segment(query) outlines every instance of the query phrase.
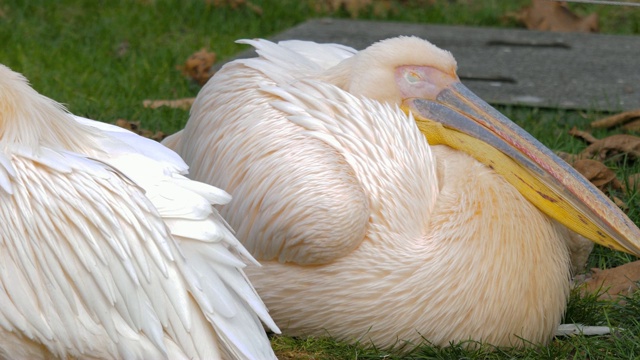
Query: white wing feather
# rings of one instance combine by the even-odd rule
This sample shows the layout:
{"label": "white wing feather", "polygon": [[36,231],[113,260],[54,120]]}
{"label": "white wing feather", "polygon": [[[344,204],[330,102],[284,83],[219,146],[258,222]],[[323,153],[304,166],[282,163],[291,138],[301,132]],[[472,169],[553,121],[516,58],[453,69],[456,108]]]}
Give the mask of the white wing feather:
{"label": "white wing feather", "polygon": [[357,51],[346,46],[334,44],[322,44],[306,41],[292,40],[279,42],[278,44],[262,39],[251,40],[243,39],[236,42],[253,46],[260,57],[247,59],[242,59],[234,61],[267,74],[272,80],[279,84],[286,84],[305,77],[318,75],[323,71],[354,55]]}
{"label": "white wing feather", "polygon": [[323,69],[327,69],[334,66],[340,62],[354,55],[358,52],[356,49],[340,44],[329,43],[319,44],[311,41],[291,40],[287,40],[278,42],[278,45],[293,51],[298,54],[311,61]]}
{"label": "white wing feather", "polygon": [[[242,270],[245,261],[256,262],[238,241],[212,205],[228,203],[230,196],[222,190],[186,179],[183,175],[188,168],[178,155],[159,144],[113,126],[61,113],[50,122],[61,121],[60,126],[86,133],[86,151],[51,146],[34,148],[0,139],[0,316],[0,357],[28,358],[49,353],[57,357],[146,359],[151,358],[217,358],[260,359],[275,358],[259,319],[275,331],[279,331]],[[52,101],[32,96],[14,102],[25,106],[16,113],[29,115],[30,102]],[[5,128],[23,125],[32,118],[24,116],[18,121],[1,123]],[[0,81],[0,86],[21,86],[20,84]]]}

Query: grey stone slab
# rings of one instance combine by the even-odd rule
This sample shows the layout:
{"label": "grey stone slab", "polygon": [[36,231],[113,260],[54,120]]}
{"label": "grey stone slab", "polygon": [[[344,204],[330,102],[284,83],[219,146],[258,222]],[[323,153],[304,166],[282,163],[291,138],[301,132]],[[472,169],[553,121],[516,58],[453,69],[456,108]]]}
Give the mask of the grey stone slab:
{"label": "grey stone slab", "polygon": [[[308,21],[274,36],[270,40],[295,39],[339,43],[362,49],[376,41],[401,35],[414,35],[428,40],[440,47],[451,51],[458,62],[458,73],[464,83],[473,91],[488,102],[495,104],[512,104],[542,107],[618,111],[640,108],[640,37],[596,34],[538,32],[527,30],[453,26],[329,19],[319,19]],[[251,51],[243,52],[237,57],[246,57],[254,55]]]}

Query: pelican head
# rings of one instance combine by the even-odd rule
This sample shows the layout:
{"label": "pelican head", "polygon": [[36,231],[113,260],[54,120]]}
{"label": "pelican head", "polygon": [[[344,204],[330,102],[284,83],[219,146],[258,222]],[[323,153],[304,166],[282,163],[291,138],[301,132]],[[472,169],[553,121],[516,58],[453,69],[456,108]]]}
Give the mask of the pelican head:
{"label": "pelican head", "polygon": [[573,168],[525,131],[473,93],[461,83],[456,73],[457,65],[452,55],[425,40],[414,37],[398,37],[379,42],[345,60],[327,71],[324,76],[329,81],[353,94],[368,97],[400,106],[404,111],[412,113],[421,131],[426,137],[430,144],[443,144],[468,153],[503,176],[540,210],[577,233],[597,243],[618,250],[640,255],[640,230],[614,203]]}

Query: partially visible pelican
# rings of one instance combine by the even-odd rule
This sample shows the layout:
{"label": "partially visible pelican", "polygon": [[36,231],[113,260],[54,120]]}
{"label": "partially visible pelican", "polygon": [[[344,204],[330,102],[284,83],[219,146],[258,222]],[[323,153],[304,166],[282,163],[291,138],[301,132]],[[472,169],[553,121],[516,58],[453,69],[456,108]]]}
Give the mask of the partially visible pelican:
{"label": "partially visible pelican", "polygon": [[264,359],[275,358],[260,319],[274,331],[278,331],[262,302],[243,272],[246,262],[257,263],[238,241],[213,206],[227,203],[231,197],[222,190],[184,178],[187,167],[178,155],[159,144],[114,126],[72,116],[59,104],[39,94],[29,86],[24,77],[0,64],[0,357],[11,359],[78,358],[107,359],[115,358],[132,359]]}
{"label": "partially visible pelican", "polygon": [[288,335],[329,335],[338,339],[391,347],[428,341],[439,346],[471,339],[502,346],[525,346],[550,340],[566,308],[570,274],[566,242],[577,233],[617,249],[640,254],[640,231],[616,206],[581,176],[542,145],[461,85],[456,75],[456,64],[451,54],[417,38],[403,37],[382,41],[360,52],[341,46],[294,41],[275,44],[262,40],[241,41],[256,46],[259,58],[236,60],[224,66],[199,92],[185,129],[164,141],[189,163],[192,178],[228,189],[235,199],[220,209],[222,216],[237,230],[237,237],[264,266],[246,271],[280,328]]}

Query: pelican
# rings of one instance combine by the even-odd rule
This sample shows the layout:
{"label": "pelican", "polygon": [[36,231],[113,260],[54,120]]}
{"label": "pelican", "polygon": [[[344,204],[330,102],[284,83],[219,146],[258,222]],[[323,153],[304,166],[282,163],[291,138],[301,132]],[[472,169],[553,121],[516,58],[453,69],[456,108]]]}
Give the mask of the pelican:
{"label": "pelican", "polygon": [[227,203],[231,197],[220,189],[185,178],[187,167],[179,156],[162,145],[111,125],[73,116],[59,104],[33,90],[23,76],[0,64],[0,352],[0,357],[12,359],[77,358],[106,359],[266,359],[276,359],[260,320],[274,331],[279,331],[243,271],[246,263],[258,264],[234,236],[231,230],[213,206]]}
{"label": "pelican", "polygon": [[293,41],[276,44],[263,40],[241,40],[257,49],[259,57],[228,62],[199,92],[185,129],[164,141],[189,163],[191,178],[227,189],[235,199],[220,209],[223,216],[237,232],[236,236],[264,266],[245,269],[283,334],[324,336],[384,348],[415,346],[426,340],[436,345],[475,340],[499,346],[523,346],[547,342],[557,329],[566,306],[570,275],[567,243],[577,234],[623,251],[640,254],[640,231],[610,200],[544,146],[469,91],[458,80],[453,55],[413,36],[381,41],[360,52],[344,46]]}

